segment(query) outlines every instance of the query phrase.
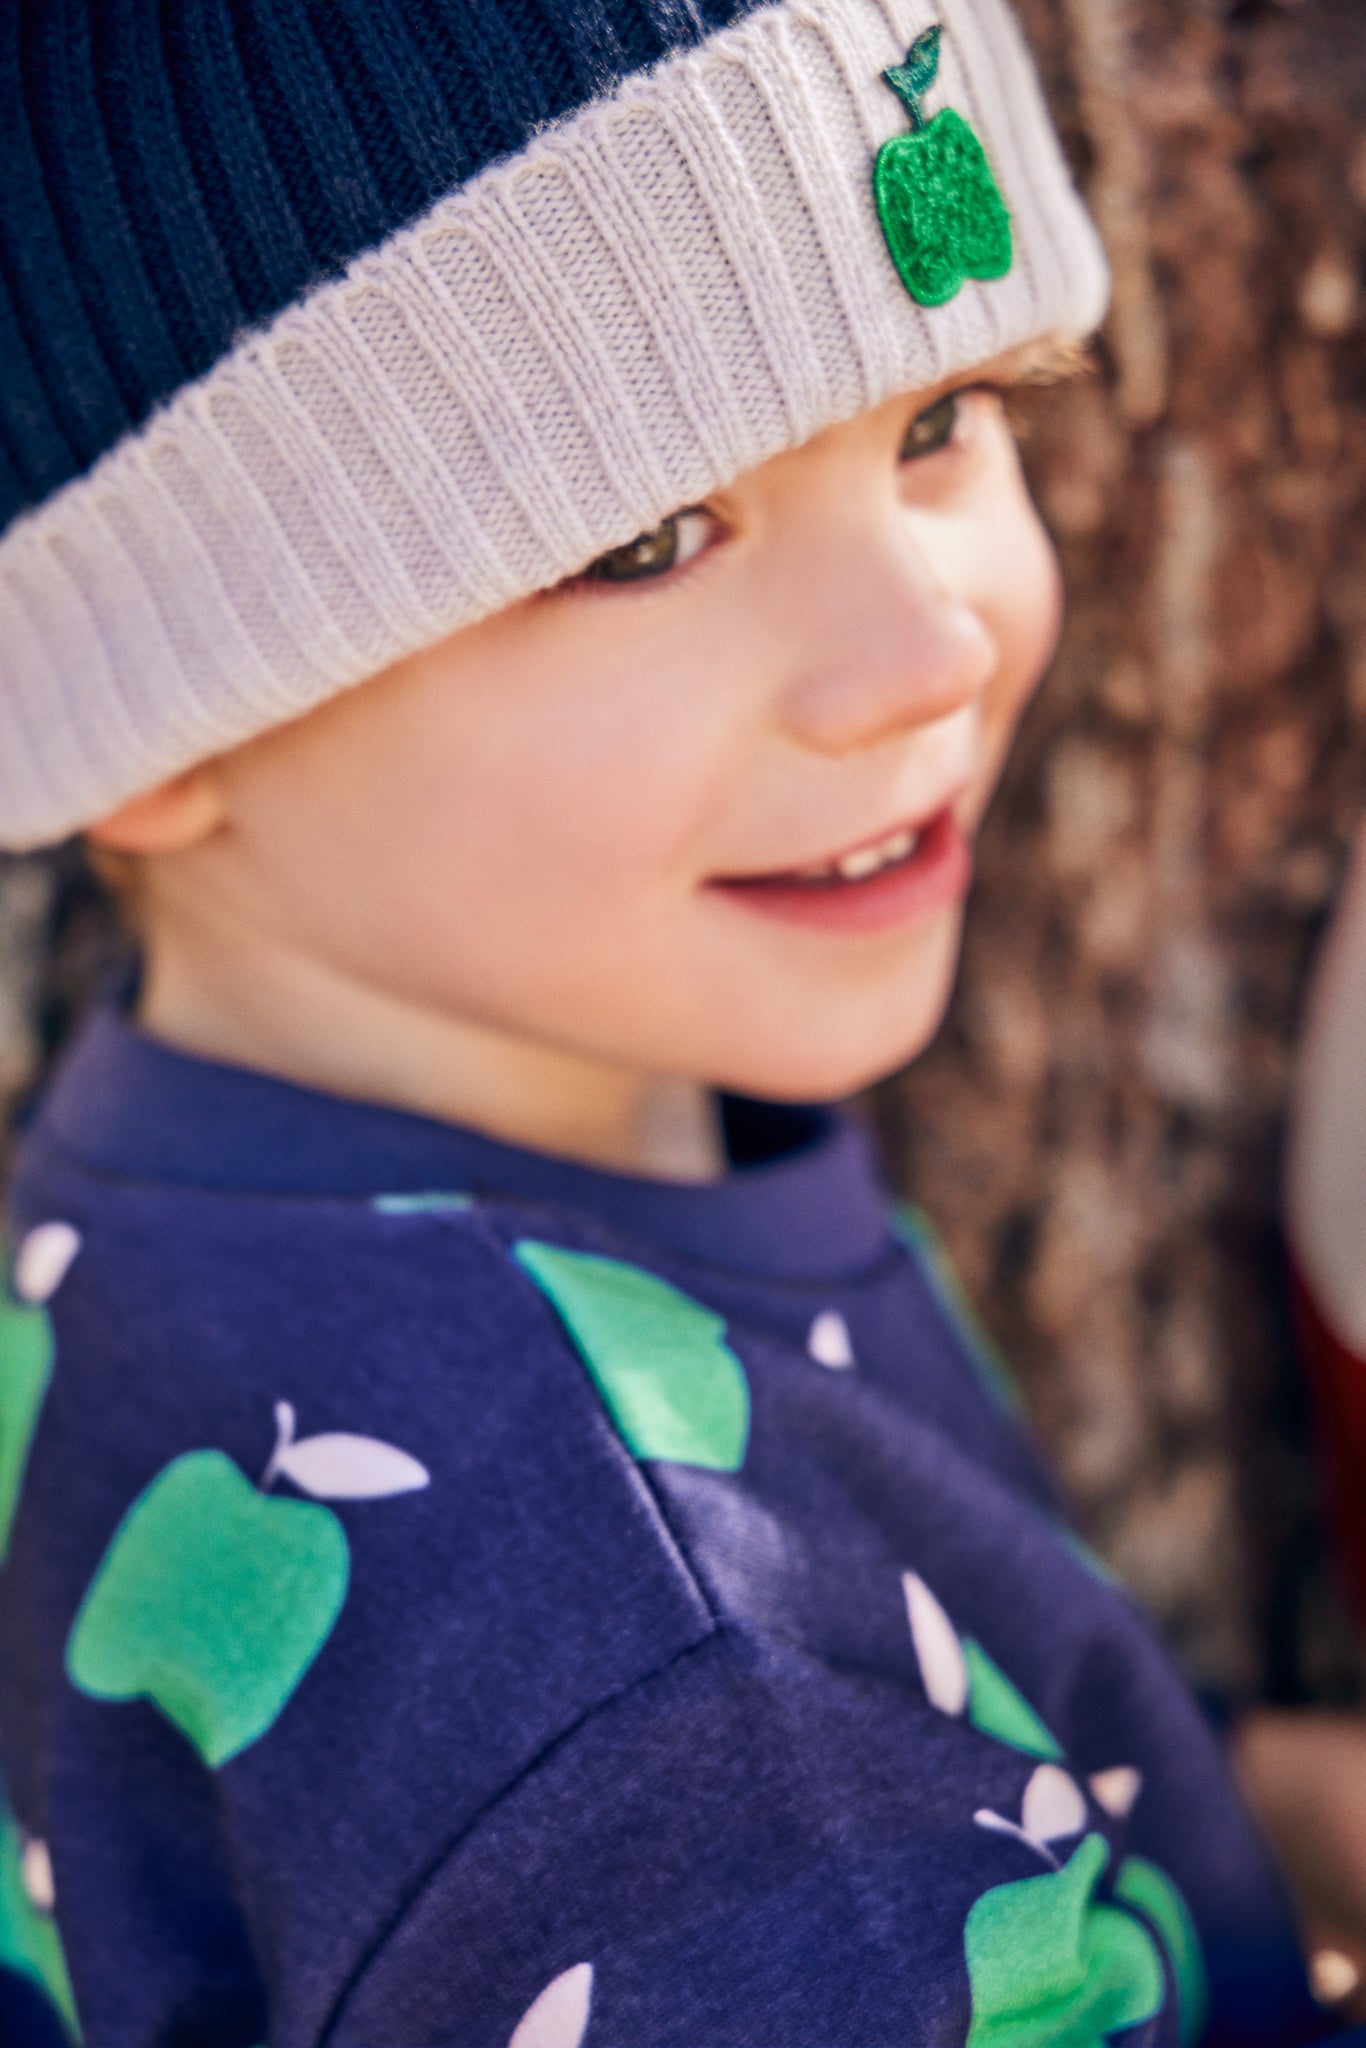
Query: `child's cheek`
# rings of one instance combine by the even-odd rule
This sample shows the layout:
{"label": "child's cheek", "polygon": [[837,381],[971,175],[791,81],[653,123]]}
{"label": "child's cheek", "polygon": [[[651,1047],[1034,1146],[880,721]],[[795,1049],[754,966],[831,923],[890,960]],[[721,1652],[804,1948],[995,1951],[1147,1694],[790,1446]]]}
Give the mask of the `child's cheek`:
{"label": "child's cheek", "polygon": [[1057,556],[1045,530],[1031,506],[1009,546],[998,554],[988,621],[1000,646],[1001,662],[987,694],[984,723],[991,784],[998,775],[1020,719],[1056,652],[1063,618],[1063,588]]}

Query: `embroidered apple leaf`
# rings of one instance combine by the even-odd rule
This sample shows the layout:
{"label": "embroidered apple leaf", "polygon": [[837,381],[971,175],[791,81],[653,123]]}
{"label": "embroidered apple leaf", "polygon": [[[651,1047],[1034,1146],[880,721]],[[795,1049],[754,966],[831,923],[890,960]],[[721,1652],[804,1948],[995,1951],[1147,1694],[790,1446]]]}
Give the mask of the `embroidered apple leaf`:
{"label": "embroidered apple leaf", "polygon": [[380,1440],[345,1432],[325,1432],[301,1439],[294,1438],[295,1414],[290,1403],[276,1403],[277,1446],[261,1482],[264,1489],[280,1474],[286,1475],[300,1490],[318,1499],[377,1499],[423,1489],[431,1482],[427,1469],[413,1456]]}
{"label": "embroidered apple leaf", "polygon": [[584,1362],[619,1433],[634,1456],[726,1472],[738,1470],[743,1463],[749,1428],[749,1390],[742,1363],[725,1340],[725,1320],[656,1276],[627,1263],[524,1239],[515,1248],[514,1257],[557,1310]]}
{"label": "embroidered apple leaf", "polygon": [[968,1701],[968,1671],[959,1638],[940,1603],[917,1573],[906,1572],[901,1577],[912,1641],[920,1667],[922,1680],[929,1702],[946,1715],[961,1716]]}
{"label": "embroidered apple leaf", "polygon": [[937,79],[944,25],[936,23],[924,30],[914,41],[903,64],[891,67],[884,76],[901,98],[913,107],[913,127],[923,126],[919,103]]}
{"label": "embroidered apple leaf", "polygon": [[593,1965],[583,1961],[562,1972],[544,1988],[520,2020],[509,2041],[508,2048],[580,2048],[587,2030],[593,1981]]}

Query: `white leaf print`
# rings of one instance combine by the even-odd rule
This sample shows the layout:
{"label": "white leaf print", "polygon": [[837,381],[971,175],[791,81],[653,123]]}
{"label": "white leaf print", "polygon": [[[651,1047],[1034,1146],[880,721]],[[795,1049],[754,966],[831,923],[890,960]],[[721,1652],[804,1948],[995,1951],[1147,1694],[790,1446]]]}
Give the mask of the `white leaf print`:
{"label": "white leaf print", "polygon": [[968,1699],[968,1672],[956,1632],[936,1597],[916,1574],[907,1572],[902,1577],[910,1629],[926,1692],[931,1704],[948,1715],[962,1715]]}
{"label": "white leaf print", "polygon": [[1131,1811],[1142,1789],[1142,1775],[1134,1766],[1115,1766],[1092,1775],[1088,1781],[1090,1789],[1099,1804],[1114,1817],[1124,1819]]}
{"label": "white leaf print", "polygon": [[1072,1777],[1054,1763],[1042,1763],[1033,1772],[1023,1796],[1021,1817],[1023,1832],[1034,1843],[1041,1845],[1080,1833],[1085,1828],[1087,1815],[1084,1797]]}
{"label": "white leaf print", "polygon": [[1020,1843],[1035,1853],[1056,1870],[1060,1866],[1058,1860],[1043,1842],[1034,1839],[1019,1825],[989,1808],[977,1809],[973,1816],[974,1823],[986,1830],[1004,1835]]}
{"label": "white leaf print", "polygon": [[14,1289],[19,1298],[31,1304],[45,1303],[56,1292],[80,1247],[80,1233],[68,1222],[54,1221],[40,1225],[27,1234],[17,1255],[14,1271]]}
{"label": "white leaf print", "polygon": [[298,1488],[318,1499],[374,1499],[426,1488],[431,1478],[426,1468],[408,1453],[375,1439],[344,1432],[323,1433],[286,1444],[279,1452],[275,1461],[276,1472],[286,1473]]}
{"label": "white leaf print", "polygon": [[579,2048],[586,2034],[593,1979],[593,1965],[584,1961],[564,1971],[547,1985],[522,2017],[509,2041],[508,2048]]}
{"label": "white leaf print", "polygon": [[837,1310],[824,1310],[812,1320],[807,1340],[807,1352],[815,1361],[832,1370],[842,1370],[854,1367],[855,1359],[850,1332],[843,1316]]}
{"label": "white leaf print", "polygon": [[25,1841],[22,1852],[21,1867],[22,1882],[29,1902],[36,1911],[51,1915],[55,1906],[55,1886],[50,1856],[46,1843],[37,1837],[31,1837]]}

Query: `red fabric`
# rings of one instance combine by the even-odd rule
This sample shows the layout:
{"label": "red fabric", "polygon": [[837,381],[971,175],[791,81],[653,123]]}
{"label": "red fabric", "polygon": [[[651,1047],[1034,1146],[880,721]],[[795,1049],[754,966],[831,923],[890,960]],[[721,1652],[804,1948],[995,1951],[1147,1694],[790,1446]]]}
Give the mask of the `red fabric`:
{"label": "red fabric", "polygon": [[1325,1485],[1329,1528],[1339,1575],[1359,1621],[1366,1627],[1366,1357],[1348,1347],[1327,1324],[1304,1277],[1291,1262],[1297,1330],[1314,1397],[1318,1454]]}

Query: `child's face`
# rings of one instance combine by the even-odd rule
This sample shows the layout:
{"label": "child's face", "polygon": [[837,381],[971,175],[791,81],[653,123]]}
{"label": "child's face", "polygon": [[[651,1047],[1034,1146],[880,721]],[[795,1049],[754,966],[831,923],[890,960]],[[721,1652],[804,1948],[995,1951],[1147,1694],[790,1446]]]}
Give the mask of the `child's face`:
{"label": "child's face", "polygon": [[[518,603],[215,762],[221,823],[188,857],[230,916],[348,981],[516,1044],[565,1050],[622,1071],[681,1076],[769,1098],[839,1097],[890,1070],[925,1045],[947,1001],[958,945],[972,838],[1022,709],[1055,645],[1060,599],[1054,556],[1024,488],[1000,395],[985,381],[962,391],[895,400],[774,459],[583,579]],[[873,879],[858,879],[862,853],[902,855]]]}

